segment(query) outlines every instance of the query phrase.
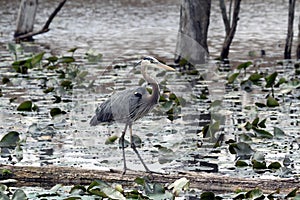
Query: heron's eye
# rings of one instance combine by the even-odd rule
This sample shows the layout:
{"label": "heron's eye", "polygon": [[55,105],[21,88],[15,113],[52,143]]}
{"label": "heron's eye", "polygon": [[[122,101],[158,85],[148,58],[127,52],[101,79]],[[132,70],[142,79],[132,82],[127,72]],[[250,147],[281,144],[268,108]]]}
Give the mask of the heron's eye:
{"label": "heron's eye", "polygon": [[137,92],[136,92],[133,94],[137,97],[141,98],[142,96],[143,95]]}
{"label": "heron's eye", "polygon": [[149,57],[144,57],[144,60],[147,60],[151,62],[151,63],[155,63],[155,60]]}

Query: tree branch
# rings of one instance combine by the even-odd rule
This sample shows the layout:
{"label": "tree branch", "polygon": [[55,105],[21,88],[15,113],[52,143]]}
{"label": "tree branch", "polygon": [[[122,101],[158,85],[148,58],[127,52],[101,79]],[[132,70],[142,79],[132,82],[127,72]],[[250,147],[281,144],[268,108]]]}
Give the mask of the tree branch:
{"label": "tree branch", "polygon": [[230,31],[230,22],[227,16],[227,14],[225,2],[224,0],[219,0],[221,12],[222,13],[222,17],[225,28],[226,35],[228,35]]}

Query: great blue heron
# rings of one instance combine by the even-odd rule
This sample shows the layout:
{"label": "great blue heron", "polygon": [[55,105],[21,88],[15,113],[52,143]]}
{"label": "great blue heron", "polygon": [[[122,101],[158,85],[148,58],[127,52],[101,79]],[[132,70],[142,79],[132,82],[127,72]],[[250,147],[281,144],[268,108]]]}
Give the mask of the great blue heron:
{"label": "great blue heron", "polygon": [[148,56],[143,58],[140,62],[137,63],[141,65],[141,71],[144,78],[152,87],[152,92],[153,93],[149,94],[145,87],[139,87],[122,91],[114,94],[97,108],[95,116],[91,119],[90,124],[91,126],[95,126],[103,122],[111,122],[115,121],[125,123],[125,127],[120,138],[122,146],[123,155],[124,169],[123,174],[125,174],[127,169],[126,164],[125,152],[124,147],[124,137],[128,126],[130,130],[130,138],[131,146],[134,151],[137,155],[141,162],[147,172],[151,172],[146,165],[137,150],[132,140],[132,126],[133,122],[141,118],[151,111],[158,102],[160,94],[159,86],[157,82],[147,74],[147,67],[152,67],[161,68],[174,71],[174,69],[164,64],[163,64],[153,57]]}

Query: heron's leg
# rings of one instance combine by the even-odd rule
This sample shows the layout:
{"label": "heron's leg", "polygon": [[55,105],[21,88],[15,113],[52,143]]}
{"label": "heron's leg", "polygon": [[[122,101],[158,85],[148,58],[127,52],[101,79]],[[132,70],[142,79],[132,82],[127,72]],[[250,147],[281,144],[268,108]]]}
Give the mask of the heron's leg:
{"label": "heron's leg", "polygon": [[142,164],[147,172],[151,173],[151,172],[144,162],[142,158],[137,150],[135,145],[133,141],[132,132],[132,126],[131,124],[129,125],[130,131],[130,137],[131,147],[137,155]]}
{"label": "heron's leg", "polygon": [[127,169],[126,165],[125,150],[125,142],[124,144],[125,140],[125,135],[127,128],[128,124],[126,124],[121,136],[121,143],[122,147],[123,159],[124,166],[123,170],[123,174],[125,174]]}

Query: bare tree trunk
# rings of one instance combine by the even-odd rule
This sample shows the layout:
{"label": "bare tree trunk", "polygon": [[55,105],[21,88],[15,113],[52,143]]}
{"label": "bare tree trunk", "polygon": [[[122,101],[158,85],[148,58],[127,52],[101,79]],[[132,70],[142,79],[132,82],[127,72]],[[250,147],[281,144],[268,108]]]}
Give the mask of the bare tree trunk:
{"label": "bare tree trunk", "polygon": [[[38,2],[38,0],[22,0],[20,4],[20,6],[18,14],[16,32],[15,30],[14,37],[15,37],[32,32],[34,27],[35,18]],[[32,40],[32,37],[28,37],[27,40]]]}
{"label": "bare tree trunk", "polygon": [[231,44],[235,34],[239,18],[240,4],[241,0],[234,0],[234,5],[233,12],[232,21],[228,20],[231,18],[229,12],[229,17],[227,17],[227,14],[225,2],[224,0],[220,0],[220,8],[222,13],[223,21],[225,26],[225,30],[226,34],[225,39],[223,44],[222,49],[220,56],[220,59],[223,60],[227,58],[228,58],[230,47]]}
{"label": "bare tree trunk", "polygon": [[284,55],[284,59],[291,59],[291,53],[293,37],[293,24],[294,20],[295,4],[296,0],[289,0],[289,6],[288,23],[288,27],[286,43],[285,48]]}
{"label": "bare tree trunk", "polygon": [[[17,43],[18,42],[21,40],[29,40],[31,38],[32,41],[32,37],[36,35],[48,32],[50,29],[49,27],[52,21],[57,14],[61,9],[66,2],[68,0],[61,0],[61,2],[59,4],[49,17],[42,29],[41,29],[38,31],[34,31],[32,30],[28,32],[21,34],[23,33],[20,33],[14,36]],[[22,0],[25,1],[27,0]],[[38,0],[34,0],[36,1]]]}
{"label": "bare tree trunk", "polygon": [[182,3],[180,13],[180,19],[179,30],[176,48],[176,55],[175,60],[179,60],[182,58],[186,59],[189,63],[194,64],[204,64],[208,55],[207,35],[208,29],[210,16],[211,0],[183,0]]}
{"label": "bare tree trunk", "polygon": [[296,54],[298,61],[300,58],[300,16],[299,18],[298,21],[299,19],[298,24],[298,42],[297,47]]}

